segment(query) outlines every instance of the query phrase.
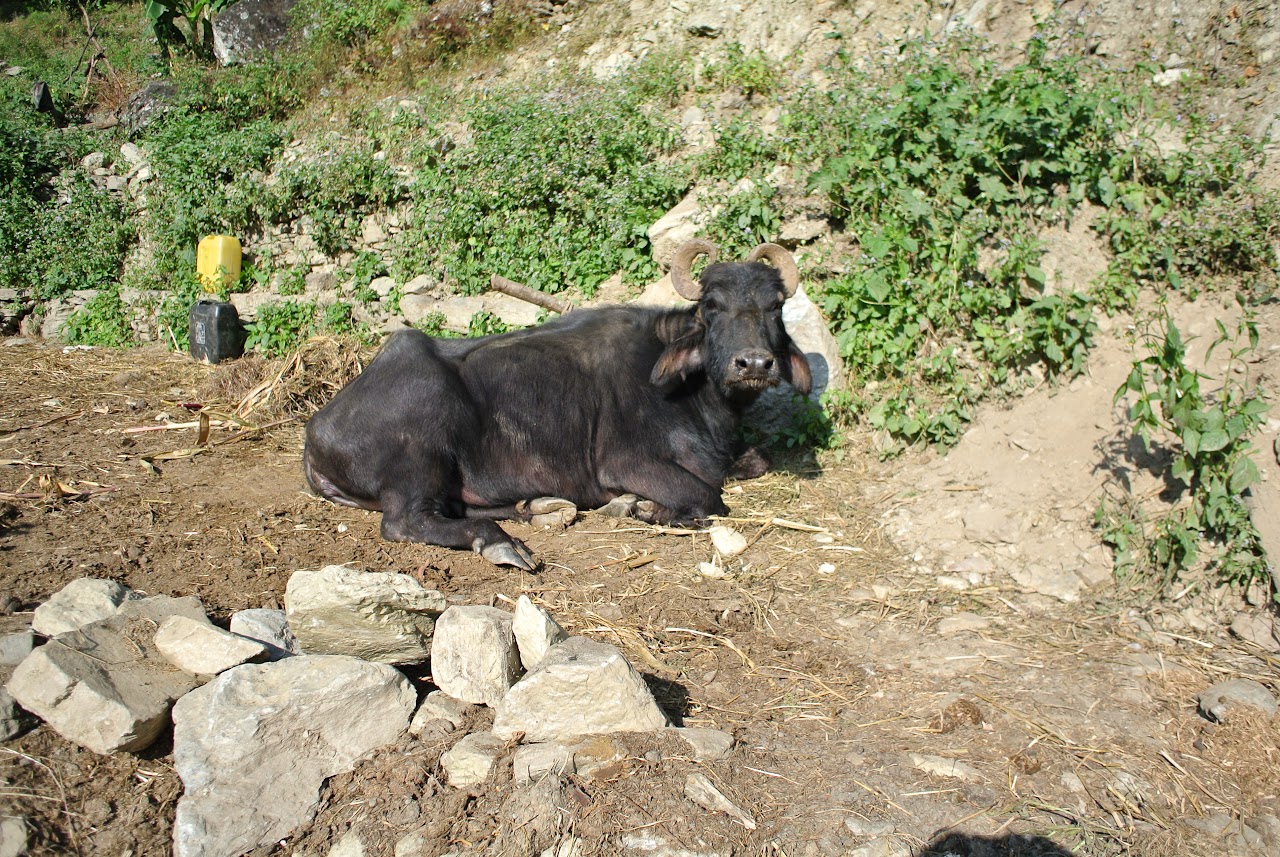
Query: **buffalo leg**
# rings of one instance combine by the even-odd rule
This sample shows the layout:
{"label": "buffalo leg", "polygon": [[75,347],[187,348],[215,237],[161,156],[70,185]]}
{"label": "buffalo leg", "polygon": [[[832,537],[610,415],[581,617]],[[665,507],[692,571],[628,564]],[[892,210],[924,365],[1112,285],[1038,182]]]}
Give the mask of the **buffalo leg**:
{"label": "buffalo leg", "polygon": [[528,548],[519,540],[509,535],[492,520],[487,519],[446,517],[440,513],[438,502],[429,499],[425,502],[417,502],[399,493],[384,495],[381,533],[386,540],[424,543],[459,549],[470,549],[497,565],[507,565],[531,572],[536,568],[536,562]]}
{"label": "buffalo leg", "polygon": [[712,486],[681,466],[655,461],[650,461],[631,467],[621,481],[620,493],[633,494],[645,499],[636,501],[634,509],[629,512],[632,516],[650,523],[675,524],[697,524],[708,517],[727,514],[728,510],[721,499],[719,486]]}

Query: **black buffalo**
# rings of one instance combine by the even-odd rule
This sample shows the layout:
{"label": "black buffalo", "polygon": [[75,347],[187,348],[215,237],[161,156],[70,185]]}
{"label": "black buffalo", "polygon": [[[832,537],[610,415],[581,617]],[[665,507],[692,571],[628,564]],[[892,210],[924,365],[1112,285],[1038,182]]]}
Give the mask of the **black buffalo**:
{"label": "black buffalo", "polygon": [[[394,334],[367,368],[308,421],[303,466],[312,490],[334,502],[381,511],[383,538],[475,550],[492,562],[531,570],[536,565],[528,549],[493,522],[502,518],[571,520],[577,508],[611,507],[649,522],[688,524],[728,512],[720,496],[725,479],[759,476],[768,465],[758,451],[736,447],[741,414],[763,390],[786,381],[805,394],[812,386],[809,366],[784,329],[780,307],[797,288],[798,272],[789,252],[775,244],[760,245],[745,262],[714,264],[715,246],[696,240],[681,247],[672,268],[673,285],[696,305],[676,310],[623,306],[574,311],[536,328],[474,339],[436,340],[414,329]],[[691,261],[704,252],[712,259],[697,281],[690,274]]]}

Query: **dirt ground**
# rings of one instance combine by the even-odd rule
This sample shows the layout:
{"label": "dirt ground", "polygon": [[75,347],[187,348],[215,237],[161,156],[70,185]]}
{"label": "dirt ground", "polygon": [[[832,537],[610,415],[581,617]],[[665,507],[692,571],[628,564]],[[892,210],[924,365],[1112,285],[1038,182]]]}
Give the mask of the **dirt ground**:
{"label": "dirt ground", "polygon": [[[405,740],[329,782],[317,821],[264,854],[324,854],[350,830],[360,836],[367,855],[391,855],[395,842],[416,830],[427,853],[529,854],[576,834],[589,854],[617,853],[622,840],[718,854],[839,855],[866,842],[873,823],[889,822],[893,840],[922,854],[1228,854],[1228,846],[1193,826],[1194,819],[1223,813],[1236,820],[1280,811],[1280,722],[1240,716],[1214,727],[1195,712],[1194,692],[1224,678],[1251,677],[1277,688],[1277,658],[1225,635],[1209,594],[1194,602],[1210,622],[1205,631],[1167,632],[1152,625],[1161,609],[1104,583],[1068,602],[1029,591],[999,569],[971,563],[934,568],[895,525],[904,506],[924,530],[946,523],[921,497],[972,495],[967,484],[921,488],[948,460],[928,453],[883,466],[862,440],[819,461],[797,457],[764,478],[728,487],[732,522],[752,543],[716,580],[696,570],[714,555],[706,534],[665,531],[588,514],[563,533],[508,524],[546,563],[537,575],[508,573],[464,552],[381,541],[377,514],[330,505],[308,494],[299,468],[302,421],[290,418],[283,391],[322,397],[355,356],[332,353],[290,364],[243,361],[214,369],[161,350],[79,350],[11,339],[0,346],[0,597],[14,622],[77,576],[107,577],[149,594],[199,595],[217,622],[245,607],[280,607],[290,573],[334,563],[414,574],[459,602],[507,605],[524,593],[546,605],[569,631],[620,644],[676,721],[731,731],[739,742],[729,760],[695,763],[667,738],[619,736],[621,761],[590,779],[570,778],[537,791],[513,786],[509,760],[492,781],[465,793],[443,786],[438,756],[462,735]],[[167,740],[138,755],[96,756],[40,727],[0,748],[0,805],[34,823],[32,854],[165,854],[180,788]],[[685,776],[701,770],[758,822],[755,830],[695,806],[682,795]],[[1017,460],[992,447],[987,469],[1017,475]],[[200,406],[213,416],[207,445],[198,447]],[[962,592],[937,583],[942,571],[969,578]],[[1007,427],[1023,417],[1015,409],[992,416]],[[237,424],[225,419],[243,400],[252,404]],[[986,623],[965,631],[969,613]]]}

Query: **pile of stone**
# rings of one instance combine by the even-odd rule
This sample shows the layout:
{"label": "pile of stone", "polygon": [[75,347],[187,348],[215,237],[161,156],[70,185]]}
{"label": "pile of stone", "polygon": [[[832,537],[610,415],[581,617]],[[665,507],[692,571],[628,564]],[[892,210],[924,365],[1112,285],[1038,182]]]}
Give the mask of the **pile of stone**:
{"label": "pile of stone", "polygon": [[[144,596],[110,580],[77,579],[36,609],[30,630],[0,638],[0,654],[16,666],[0,701],[0,726],[15,734],[33,714],[68,740],[101,754],[142,751],[173,724],[174,765],[185,787],[175,815],[174,851],[182,857],[243,853],[287,837],[315,815],[325,779],[353,768],[359,759],[410,734],[434,740],[474,720],[477,705],[494,709],[491,729],[462,736],[440,759],[447,782],[466,789],[487,779],[500,758],[510,753],[519,786],[567,773],[587,775],[624,755],[609,733],[669,730],[685,739],[692,758],[723,759],[734,745],[731,737],[716,730],[672,727],[639,674],[615,646],[566,634],[550,614],[522,595],[513,612],[489,606],[450,605],[444,596],[404,574],[366,572],[333,566],[294,573],[287,586],[284,611],[256,609],[234,613],[227,631],[212,624],[197,597]],[[436,690],[418,704],[417,691],[398,667],[429,662]],[[700,804],[717,811],[746,814],[705,795]]]}

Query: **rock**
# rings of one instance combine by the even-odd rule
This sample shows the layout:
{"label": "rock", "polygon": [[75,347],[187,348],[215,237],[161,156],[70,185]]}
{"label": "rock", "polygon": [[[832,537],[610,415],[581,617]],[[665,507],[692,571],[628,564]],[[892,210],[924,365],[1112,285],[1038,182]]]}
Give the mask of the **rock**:
{"label": "rock", "polygon": [[[369,287],[380,299],[384,299],[390,296],[396,287],[396,283],[395,279],[389,276],[379,276],[370,281]],[[406,290],[404,295],[413,294],[417,292],[409,292]]]}
{"label": "rock", "polygon": [[136,135],[147,127],[159,117],[169,112],[177,99],[177,89],[173,84],[166,81],[153,81],[144,86],[129,97],[120,119],[131,135]]}
{"label": "rock", "polygon": [[415,713],[409,726],[409,733],[416,735],[420,734],[429,722],[436,721],[446,721],[453,730],[461,727],[466,717],[475,706],[462,700],[452,697],[441,691],[434,691],[429,694]]}
{"label": "rock", "polygon": [[831,227],[829,222],[825,217],[809,214],[801,214],[787,219],[782,225],[778,234],[778,243],[789,248],[794,248],[799,245],[810,243],[823,236],[831,233]]}
{"label": "rock", "polygon": [[123,160],[128,165],[131,170],[142,166],[147,163],[147,159],[140,148],[135,143],[127,142],[120,146],[120,153]]}
{"label": "rock", "polygon": [[894,822],[886,819],[882,820],[864,819],[853,815],[845,819],[844,824],[847,829],[856,836],[875,837],[884,836],[892,833],[895,828]]}
{"label": "rock", "polygon": [[933,775],[956,778],[968,782],[978,781],[982,779],[980,772],[970,764],[959,760],[930,755],[912,753],[908,754],[913,766],[917,769]]}
{"label": "rock", "polygon": [[0,638],[0,667],[16,666],[32,652],[34,645],[34,633],[30,630],[8,633]]}
{"label": "rock", "polygon": [[937,631],[940,635],[945,636],[966,631],[979,631],[988,628],[991,623],[989,619],[969,612],[963,612],[941,619],[937,625]]}
{"label": "rock", "polygon": [[696,236],[708,218],[703,210],[696,189],[691,191],[675,206],[650,226],[647,232],[651,244],[653,258],[661,270],[668,271],[677,248]]}
{"label": "rock", "polygon": [[1269,717],[1277,712],[1277,701],[1264,685],[1249,679],[1234,679],[1213,685],[1197,695],[1198,707],[1203,716],[1212,721],[1221,723],[1225,722],[1229,709],[1237,705],[1253,708]]}
{"label": "rock", "polygon": [[285,595],[285,607],[289,625],[303,650],[312,654],[348,655],[377,663],[396,664],[421,663],[429,658],[436,619],[447,606],[443,594],[425,589],[419,582],[404,574],[358,571],[333,564],[318,571],[297,571],[289,578]]}
{"label": "rock", "polygon": [[513,778],[517,786],[522,786],[548,775],[559,777],[576,773],[573,750],[554,742],[548,742],[520,746],[513,755]]}
{"label": "rock", "polygon": [[158,652],[153,641],[156,626],[151,619],[118,615],[64,634],[38,648],[18,666],[6,687],[15,700],[67,739],[100,754],[141,750],[150,744],[167,725],[171,704],[197,684],[194,677],[175,668]]}
{"label": "rock", "polygon": [[214,55],[223,66],[242,63],[274,48],[283,40],[288,31],[294,0],[239,0],[212,17]]}
{"label": "rock", "polygon": [[541,665],[508,691],[497,707],[493,730],[500,738],[507,739],[522,731],[529,742],[565,740],[584,735],[626,731],[647,732],[667,726],[667,720],[643,680],[616,647],[581,637],[572,637],[551,649]]}
{"label": "rock", "polygon": [[512,625],[519,652],[521,663],[526,670],[532,670],[539,665],[551,647],[567,639],[568,635],[555,620],[548,611],[536,605],[525,595],[521,595],[517,601]]}
{"label": "rock", "polygon": [[1265,845],[1275,852],[1280,852],[1280,818],[1273,814],[1264,814],[1247,819],[1248,826],[1259,833]]}
{"label": "rock", "polygon": [[0,822],[0,857],[20,857],[28,852],[29,830],[25,819],[19,816],[7,814]]}
{"label": "rock", "polygon": [[218,628],[206,622],[200,622],[185,616],[170,616],[160,626],[155,635],[155,646],[168,660],[180,669],[199,675],[215,675],[246,662],[267,658],[267,651],[265,645]]}
{"label": "rock", "polygon": [[1012,514],[1004,510],[994,508],[988,504],[982,503],[966,510],[963,516],[965,538],[969,540],[988,544],[1017,544],[1022,538],[1022,523]]}
{"label": "rock", "polygon": [[715,39],[722,35],[723,25],[717,18],[704,17],[692,18],[685,24],[685,28],[688,33],[696,37]]}
{"label": "rock", "polygon": [[363,842],[354,830],[350,830],[328,851],[328,857],[364,857],[365,851]]}
{"label": "rock", "polygon": [[238,611],[232,615],[229,626],[231,632],[246,638],[257,641],[265,645],[268,659],[273,661],[301,653],[301,649],[296,638],[288,626],[286,613],[282,610],[255,608]]}
{"label": "rock", "polygon": [[182,698],[174,709],[174,765],[186,789],[177,806],[174,833],[174,852],[177,857],[209,857],[240,853],[278,842],[314,816],[324,779],[351,769],[361,756],[398,740],[406,730],[416,695],[408,680],[392,667],[343,656],[297,656],[264,665],[248,664],[230,670]]}
{"label": "rock", "polygon": [[[427,274],[421,274],[409,280],[402,288],[402,294],[406,296],[426,294],[432,291],[437,285],[436,280],[431,276]],[[371,287],[377,289],[371,282]],[[390,290],[386,293],[389,294]]]}
{"label": "rock", "polygon": [[725,557],[736,557],[746,550],[747,546],[746,538],[732,528],[724,525],[716,525],[707,530],[715,550]]}
{"label": "rock", "polygon": [[80,166],[86,171],[90,172],[102,168],[105,163],[105,153],[95,151],[88,154],[83,157],[80,162]]}
{"label": "rock", "polygon": [[1020,587],[1026,591],[1055,598],[1065,603],[1072,603],[1079,600],[1079,594],[1084,585],[1083,580],[1074,572],[1065,568],[1041,564],[1036,564],[1024,567],[1013,566],[1008,573]]}
{"label": "rock", "polygon": [[437,625],[431,660],[433,681],[445,693],[467,702],[495,706],[519,677],[521,670],[519,653],[514,634],[512,614],[497,608],[482,606],[452,606],[442,614]]}
{"label": "rock", "polygon": [[427,853],[428,839],[421,833],[414,831],[403,836],[397,840],[394,846],[393,857],[426,857]]}
{"label": "rock", "polygon": [[449,784],[457,788],[465,788],[482,782],[488,778],[496,761],[506,749],[506,742],[489,732],[481,732],[467,735],[452,748],[440,756],[440,763],[446,774]]}
{"label": "rock", "polygon": [[706,809],[727,814],[749,830],[755,830],[757,825],[753,817],[735,804],[716,788],[706,776],[700,773],[695,773],[687,776],[684,790],[686,797]]}
{"label": "rock", "polygon": [[1233,620],[1230,626],[1231,632],[1243,640],[1253,643],[1266,651],[1275,652],[1280,652],[1280,637],[1277,633],[1277,629],[1271,616],[1259,614],[1240,613]]}
{"label": "rock", "polygon": [[727,758],[735,743],[733,736],[720,730],[700,727],[671,727],[666,731],[684,740],[689,746],[693,758],[698,762],[717,761]]}
{"label": "rock", "polygon": [[893,838],[881,836],[873,839],[861,846],[850,850],[844,853],[843,857],[910,857],[914,852],[907,844]]}
{"label": "rock", "polygon": [[21,708],[6,689],[0,686],[0,741],[5,741],[20,734],[26,727],[29,719]]}
{"label": "rock", "polygon": [[114,581],[94,578],[81,578],[71,582],[35,609],[31,625],[34,631],[47,637],[53,637],[114,615],[121,604],[131,597],[138,597],[130,588]]}
{"label": "rock", "polygon": [[178,597],[159,595],[137,598],[132,598],[121,605],[115,616],[127,619],[141,619],[151,622],[154,631],[169,616],[183,616],[196,621],[208,623],[207,615],[198,597],[194,596],[186,596]]}

